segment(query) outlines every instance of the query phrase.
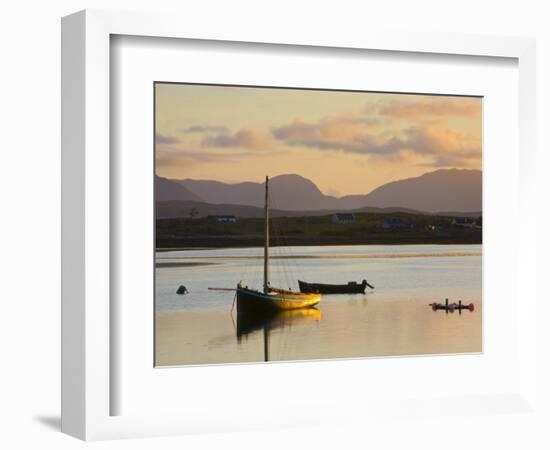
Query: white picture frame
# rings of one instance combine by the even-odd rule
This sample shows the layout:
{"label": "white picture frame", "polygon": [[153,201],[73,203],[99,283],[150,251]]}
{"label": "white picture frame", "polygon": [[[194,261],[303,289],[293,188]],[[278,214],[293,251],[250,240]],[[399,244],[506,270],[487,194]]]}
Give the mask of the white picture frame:
{"label": "white picture frame", "polygon": [[[241,430],[263,428],[262,416],[241,424],[236,420],[222,421],[223,415],[214,420],[204,415],[158,414],[112,415],[112,391],[117,388],[112,382],[110,366],[118,355],[112,350],[110,337],[114,333],[110,297],[113,287],[110,272],[111,248],[111,185],[113,174],[110,168],[110,39],[112,35],[175,38],[184,39],[292,45],[338,49],[364,49],[385,51],[510,58],[518,60],[519,85],[518,118],[520,158],[519,165],[519,211],[523,220],[518,230],[517,283],[522,286],[522,308],[517,311],[518,351],[521,367],[516,391],[487,402],[484,411],[489,414],[498,412],[498,405],[506,404],[516,406],[518,412],[536,411],[536,311],[535,272],[536,236],[527,229],[529,223],[534,223],[536,211],[533,178],[535,171],[535,44],[533,39],[443,34],[415,34],[388,32],[381,30],[357,33],[352,30],[331,37],[319,32],[280,31],[254,23],[236,30],[229,25],[211,30],[187,17],[175,17],[171,15],[97,11],[80,12],[64,18],[62,24],[62,105],[63,109],[62,196],[62,431],[85,440],[154,436],[200,432]],[[329,414],[314,415],[311,421],[299,420],[316,408],[314,404],[292,409],[281,407],[280,420],[273,421],[273,426],[323,424],[323,418],[368,417],[372,405],[361,404],[341,404]],[[470,404],[446,399],[425,400],[468,416]],[[388,405],[376,405],[387,413]]]}

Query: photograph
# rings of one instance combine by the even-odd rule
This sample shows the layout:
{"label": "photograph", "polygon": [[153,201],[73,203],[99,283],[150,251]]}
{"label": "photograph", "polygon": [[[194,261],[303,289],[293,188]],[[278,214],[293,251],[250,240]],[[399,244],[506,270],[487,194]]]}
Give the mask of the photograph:
{"label": "photograph", "polygon": [[154,83],[155,275],[154,310],[154,367],[432,355],[474,354],[483,352],[482,245],[483,190],[482,161],[483,98],[479,96],[318,89],[298,87],[221,85],[158,81]]}

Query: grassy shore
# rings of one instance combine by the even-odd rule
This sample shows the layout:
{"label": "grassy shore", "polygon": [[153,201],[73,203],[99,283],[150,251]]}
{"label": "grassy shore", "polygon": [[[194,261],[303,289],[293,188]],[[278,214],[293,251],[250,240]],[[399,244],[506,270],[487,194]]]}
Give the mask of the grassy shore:
{"label": "grassy shore", "polygon": [[[470,228],[462,228],[453,225],[453,216],[437,216],[402,213],[386,214],[364,213],[356,215],[353,223],[341,224],[332,224],[332,216],[296,217],[283,217],[270,220],[271,236],[270,242],[272,246],[289,245],[298,246],[345,245],[365,245],[369,244],[388,245],[411,244],[480,244],[482,240],[482,227]],[[156,249],[250,247],[263,245],[263,218],[238,218],[236,223],[220,223],[208,218],[178,218],[176,219],[158,219],[156,223]],[[396,227],[384,227],[386,219],[398,219],[401,224]]]}

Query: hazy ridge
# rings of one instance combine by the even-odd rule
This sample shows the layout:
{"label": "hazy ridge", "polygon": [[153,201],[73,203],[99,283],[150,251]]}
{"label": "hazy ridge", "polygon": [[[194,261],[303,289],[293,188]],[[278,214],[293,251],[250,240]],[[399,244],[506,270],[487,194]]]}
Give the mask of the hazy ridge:
{"label": "hazy ridge", "polygon": [[[313,182],[301,176],[293,174],[276,176],[270,179],[271,204],[273,216],[319,215],[342,211],[379,212],[398,212],[425,213],[447,215],[479,215],[482,208],[482,172],[477,170],[442,169],[419,176],[387,183],[366,194],[348,195],[339,198],[323,194]],[[262,216],[264,183],[247,182],[231,184],[210,180],[171,180],[157,176],[157,217],[179,217],[189,214],[190,208],[196,207],[199,216],[223,214],[232,214],[244,217],[258,217]]]}

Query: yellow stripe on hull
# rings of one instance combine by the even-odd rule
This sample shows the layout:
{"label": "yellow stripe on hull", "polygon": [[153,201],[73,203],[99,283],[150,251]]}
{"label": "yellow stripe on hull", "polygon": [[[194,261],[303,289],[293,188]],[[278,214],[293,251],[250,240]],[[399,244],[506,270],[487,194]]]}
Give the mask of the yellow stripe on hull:
{"label": "yellow stripe on hull", "polygon": [[292,300],[313,300],[317,299],[319,302],[321,299],[321,294],[315,293],[305,293],[297,292],[276,288],[270,288],[270,292],[276,293],[282,298]]}
{"label": "yellow stripe on hull", "polygon": [[321,299],[321,294],[307,294],[290,292],[281,290],[275,291],[271,294],[265,294],[261,292],[244,288],[237,288],[237,295],[238,309],[261,309],[284,310],[290,310],[313,307],[319,303]]}

